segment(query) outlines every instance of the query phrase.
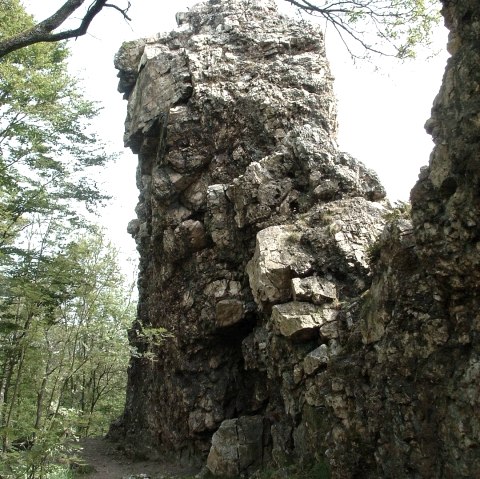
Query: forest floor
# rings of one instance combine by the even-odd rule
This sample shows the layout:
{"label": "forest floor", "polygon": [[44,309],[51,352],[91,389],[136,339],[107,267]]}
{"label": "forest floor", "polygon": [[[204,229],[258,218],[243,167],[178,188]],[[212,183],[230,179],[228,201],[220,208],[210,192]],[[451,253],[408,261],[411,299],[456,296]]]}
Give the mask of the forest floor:
{"label": "forest floor", "polygon": [[125,456],[122,452],[117,449],[115,444],[103,438],[88,438],[81,441],[81,450],[78,455],[82,460],[82,462],[91,467],[93,471],[88,473],[75,475],[80,479],[138,479],[142,478],[147,479],[159,479],[189,477],[193,477],[199,470],[190,469],[176,465],[152,461],[135,461]]}

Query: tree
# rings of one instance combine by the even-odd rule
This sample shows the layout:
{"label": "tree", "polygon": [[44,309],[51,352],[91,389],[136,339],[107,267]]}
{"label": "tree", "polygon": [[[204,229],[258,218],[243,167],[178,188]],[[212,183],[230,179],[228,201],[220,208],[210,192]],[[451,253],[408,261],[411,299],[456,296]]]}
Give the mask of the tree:
{"label": "tree", "polygon": [[[120,273],[115,252],[100,233],[80,212],[93,209],[106,198],[86,171],[102,167],[111,157],[89,129],[89,123],[99,109],[84,98],[67,72],[68,51],[63,43],[38,43],[14,51],[0,60],[0,477],[44,478],[51,471],[69,436],[103,432],[122,408],[128,357],[126,328],[133,321],[134,305],[131,299],[131,288],[127,288]],[[25,11],[18,0],[0,0],[0,38],[33,28],[34,21]]]}
{"label": "tree", "polygon": [[[439,21],[439,0],[285,0],[303,12],[322,18],[338,32],[352,57],[363,57],[373,53],[397,57],[402,59],[414,56],[416,48],[421,45],[428,45],[433,25]],[[60,9],[47,19],[26,29],[16,31],[0,39],[0,58],[25,46],[40,42],[53,42],[79,36],[85,34],[93,19],[97,15],[105,8],[114,8],[122,13],[125,19],[131,20],[127,15],[130,5],[130,1],[124,9],[105,0],[94,0],[84,15],[79,26],[75,29],[55,32],[86,0],[67,0]],[[354,46],[361,46],[359,50]]]}
{"label": "tree", "polygon": [[65,449],[65,441],[77,436],[104,433],[111,421],[117,417],[123,408],[128,360],[128,345],[126,331],[135,315],[135,304],[131,299],[132,285],[127,284],[120,272],[116,252],[98,230],[70,242],[60,249],[56,246],[59,235],[65,234],[63,225],[54,222],[47,225],[43,222],[29,227],[29,235],[37,238],[32,244],[42,243],[41,253],[35,248],[30,256],[26,255],[11,270],[0,273],[0,288],[3,292],[0,302],[0,436],[4,453],[0,452],[0,476],[43,478]]}
{"label": "tree", "polygon": [[[112,157],[106,154],[100,141],[89,130],[89,122],[98,113],[98,108],[91,102],[84,99],[76,86],[76,81],[67,74],[68,50],[61,43],[51,44],[42,43],[18,50],[0,60],[0,256],[7,253],[20,232],[28,226],[35,215],[56,212],[75,222],[78,217],[76,205],[81,203],[90,209],[106,198],[98,189],[94,181],[85,177],[84,170],[103,166]],[[0,19],[0,34],[5,37],[16,31],[31,27],[33,20],[23,9],[18,0],[1,0]]]}
{"label": "tree", "polygon": [[[25,29],[15,31],[11,34],[0,39],[0,58],[12,52],[33,44],[41,42],[56,42],[72,38],[76,38],[85,34],[94,18],[105,8],[113,8],[121,12],[125,19],[130,20],[127,13],[131,4],[128,2],[127,7],[121,8],[114,4],[107,3],[107,0],[95,0],[89,6],[79,24],[76,28],[57,31],[80,7],[86,3],[86,0],[67,0],[56,12],[46,19]],[[7,9],[11,8],[18,9],[18,5],[13,4],[8,0],[0,0],[0,9]]]}

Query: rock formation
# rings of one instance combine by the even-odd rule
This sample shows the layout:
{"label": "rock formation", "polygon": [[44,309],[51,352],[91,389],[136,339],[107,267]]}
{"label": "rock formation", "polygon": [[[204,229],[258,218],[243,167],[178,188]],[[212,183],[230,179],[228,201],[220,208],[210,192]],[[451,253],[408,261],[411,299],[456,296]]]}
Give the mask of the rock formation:
{"label": "rock formation", "polygon": [[445,2],[445,16],[452,31],[450,63],[428,127],[437,145],[412,194],[412,217],[390,210],[376,175],[336,147],[335,100],[321,32],[315,26],[279,16],[273,0],[209,0],[177,16],[178,31],[124,44],[116,57],[121,89],[128,101],[125,142],[139,157],[137,181],[140,195],[136,219],[128,225],[141,253],[138,318],[129,335],[136,352],[131,362],[125,414],[110,432],[135,453],[151,456],[170,453],[189,461],[207,459],[207,466],[215,475],[247,476],[264,464],[317,461],[328,463],[334,478],[388,478],[473,477],[480,468],[478,407],[480,371],[478,339],[478,208],[479,95],[478,42],[480,7],[474,0]]}

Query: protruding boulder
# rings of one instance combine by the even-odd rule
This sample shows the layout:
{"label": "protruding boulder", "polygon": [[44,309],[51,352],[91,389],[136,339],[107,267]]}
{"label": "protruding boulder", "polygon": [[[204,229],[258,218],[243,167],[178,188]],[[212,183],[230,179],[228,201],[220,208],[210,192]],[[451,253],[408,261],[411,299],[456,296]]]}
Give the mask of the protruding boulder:
{"label": "protruding boulder", "polygon": [[291,284],[291,277],[305,274],[312,269],[313,257],[303,250],[300,244],[301,231],[294,226],[282,225],[264,229],[257,234],[257,242],[254,256],[247,266],[247,270],[253,295],[259,305],[266,302],[275,303],[288,301],[292,297]]}
{"label": "protruding boulder", "polygon": [[303,335],[303,337],[316,330],[328,331],[329,336],[333,337],[337,336],[336,329],[330,326],[336,319],[338,311],[332,307],[326,306],[317,306],[310,303],[300,302],[290,302],[288,303],[273,306],[272,313],[272,321],[279,333],[286,337],[293,338]]}
{"label": "protruding boulder", "polygon": [[233,478],[239,475],[254,471],[260,467],[263,462],[264,446],[264,420],[262,416],[250,416],[237,418],[223,421],[219,428],[212,437],[212,444],[207,461],[207,468],[216,476],[221,476],[229,478]]}

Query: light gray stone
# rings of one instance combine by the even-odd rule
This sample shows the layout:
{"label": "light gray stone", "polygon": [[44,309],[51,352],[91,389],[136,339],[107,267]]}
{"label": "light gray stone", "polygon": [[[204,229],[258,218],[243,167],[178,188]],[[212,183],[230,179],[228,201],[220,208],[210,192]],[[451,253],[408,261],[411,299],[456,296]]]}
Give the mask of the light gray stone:
{"label": "light gray stone", "polygon": [[296,227],[286,226],[272,226],[261,231],[257,234],[255,254],[247,266],[247,271],[253,295],[259,305],[266,302],[272,303],[288,301],[292,297],[291,286],[291,277],[295,274],[301,274],[310,270],[312,266],[312,257],[302,249],[299,243],[300,233]]}
{"label": "light gray stone", "polygon": [[296,278],[292,279],[292,292],[294,301],[308,301],[317,304],[321,304],[325,302],[333,301],[337,298],[336,285],[332,282],[323,278],[315,276],[304,278]]}
{"label": "light gray stone", "polygon": [[310,375],[323,366],[327,366],[329,359],[329,353],[327,344],[323,344],[306,356],[303,362],[303,367],[306,374]]}
{"label": "light gray stone", "polygon": [[243,302],[235,299],[228,299],[220,301],[216,304],[216,323],[218,327],[226,327],[231,326],[240,322],[244,318],[244,314],[245,310]]}
{"label": "light gray stone", "polygon": [[341,348],[336,340],[333,339],[327,343],[329,344],[323,344],[311,352],[304,358],[303,363],[303,369],[306,375],[311,375],[321,368],[326,367],[332,358],[341,352]]}
{"label": "light gray stone", "polygon": [[339,311],[332,308],[323,306],[317,306],[310,303],[300,302],[290,302],[288,303],[273,306],[272,311],[272,321],[279,333],[287,337],[291,337],[306,330],[319,329],[334,321]]}
{"label": "light gray stone", "polygon": [[232,419],[223,421],[219,428],[212,437],[212,445],[207,460],[207,467],[215,476],[235,477],[240,474],[253,471],[262,464],[263,454],[263,440],[264,428],[262,416],[252,416]]}

